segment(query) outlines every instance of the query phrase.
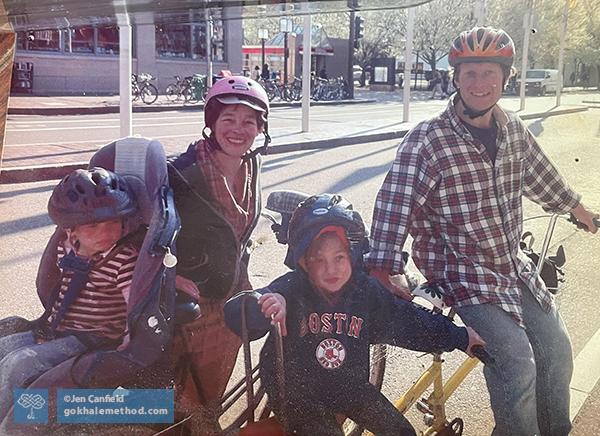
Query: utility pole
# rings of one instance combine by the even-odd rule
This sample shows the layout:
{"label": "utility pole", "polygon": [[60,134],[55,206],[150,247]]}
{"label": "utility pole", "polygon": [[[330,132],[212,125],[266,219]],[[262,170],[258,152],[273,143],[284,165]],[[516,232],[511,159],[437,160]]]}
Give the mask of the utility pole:
{"label": "utility pole", "polygon": [[350,9],[349,20],[348,54],[348,64],[347,73],[349,89],[348,90],[350,99],[354,99],[354,80],[353,76],[354,54],[354,42],[356,38],[355,19],[356,15],[355,10],[358,6],[358,0],[348,0],[347,4]]}
{"label": "utility pole", "polygon": [[525,14],[523,23],[524,31],[524,37],[521,69],[520,74],[521,78],[520,83],[520,111],[525,110],[525,104],[526,74],[528,66],[528,59],[529,39],[533,26],[533,12],[534,0],[529,0]]}
{"label": "utility pole", "polygon": [[558,84],[556,94],[556,106],[560,106],[561,102],[561,97],[562,91],[564,84],[564,54],[566,34],[568,25],[569,5],[574,1],[565,0],[565,4],[563,14],[563,22],[561,27],[560,38],[559,54],[558,65]]}

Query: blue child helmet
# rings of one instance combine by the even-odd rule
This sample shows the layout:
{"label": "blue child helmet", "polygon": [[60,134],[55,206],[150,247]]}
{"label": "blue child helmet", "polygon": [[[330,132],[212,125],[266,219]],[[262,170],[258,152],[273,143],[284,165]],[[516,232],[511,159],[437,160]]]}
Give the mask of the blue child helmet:
{"label": "blue child helmet", "polygon": [[48,212],[53,222],[63,229],[72,228],[76,226],[105,221],[128,216],[136,212],[137,208],[133,193],[125,179],[114,173],[102,168],[97,167],[87,170],[76,170],[62,179],[54,189],[48,203]]}
{"label": "blue child helmet", "polygon": [[363,256],[368,250],[367,232],[362,218],[358,212],[354,210],[351,204],[340,195],[326,193],[309,197],[299,205],[293,214],[288,227],[288,250],[285,263],[290,269],[296,269],[299,261],[312,242],[325,227],[332,226],[339,226],[345,230],[350,245],[353,266],[361,265]]}

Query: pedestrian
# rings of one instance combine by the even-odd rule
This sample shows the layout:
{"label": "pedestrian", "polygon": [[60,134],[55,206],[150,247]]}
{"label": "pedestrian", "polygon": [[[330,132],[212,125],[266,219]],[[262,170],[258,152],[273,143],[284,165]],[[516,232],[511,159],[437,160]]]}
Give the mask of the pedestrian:
{"label": "pedestrian", "polygon": [[572,86],[574,86],[576,77],[575,71],[572,71],[569,77],[571,87]]}
{"label": "pedestrian", "polygon": [[460,34],[450,47],[449,64],[455,68],[454,81],[457,93],[442,113],[416,126],[401,142],[394,162],[377,196],[372,225],[372,249],[366,260],[371,272],[392,291],[410,298],[405,283],[394,287],[388,276],[403,273],[405,266],[400,253],[408,234],[413,237],[412,252],[415,263],[426,279],[440,284],[445,290],[446,303],[454,307],[465,324],[474,328],[486,342],[486,348],[495,362],[484,366],[484,371],[495,421],[494,435],[567,435],[571,428],[569,416],[569,387],[573,366],[570,340],[553,299],[532,263],[519,247],[522,228],[523,196],[554,212],[571,213],[593,233],[598,230],[591,219],[596,215],[585,209],[580,197],[565,181],[524,124],[514,113],[505,111],[497,104],[511,72],[515,53],[513,41],[503,30],[477,26]]}
{"label": "pedestrian", "polygon": [[320,69],[319,74],[319,78],[326,80],[328,79],[328,76],[325,68],[324,67]]}
{"label": "pedestrian", "polygon": [[441,99],[443,97],[442,82],[441,75],[439,71],[435,70],[433,74],[433,77],[431,81],[432,89],[432,94],[430,98],[431,99],[435,99],[436,95],[439,95]]}
{"label": "pedestrian", "polygon": [[[269,100],[265,91],[257,81],[241,76],[231,76],[217,81],[210,89],[205,104],[203,137],[190,145],[185,152],[169,163],[169,180],[174,192],[175,205],[183,225],[176,241],[178,260],[176,282],[177,288],[191,296],[200,305],[201,317],[182,326],[179,342],[175,347],[175,361],[185,360],[185,365],[179,365],[180,371],[176,376],[178,408],[191,412],[200,404],[213,411],[218,410],[221,398],[232,372],[241,341],[225,326],[222,307],[226,299],[238,291],[251,288],[247,268],[249,260],[250,235],[258,222],[261,206],[260,177],[261,165],[260,154],[270,142],[268,131]],[[251,151],[255,138],[261,133],[265,136],[264,145]],[[206,431],[210,432],[210,426],[217,422],[206,423]],[[186,368],[193,372],[190,377]]]}
{"label": "pedestrian", "polygon": [[140,246],[137,232],[126,233],[126,219],[137,211],[135,198],[125,179],[101,167],[88,170],[76,170],[62,179],[52,192],[48,205],[49,216],[63,232],[56,252],[56,261],[60,271],[60,287],[43,304],[47,311],[35,322],[35,329],[0,337],[0,423],[13,406],[13,389],[26,387],[44,373],[63,362],[88,350],[115,349],[125,340],[127,333],[127,301],[134,269]]}
{"label": "pedestrian", "polygon": [[254,68],[254,73],[253,71],[252,79],[256,81],[259,81],[261,77],[261,70],[259,66],[257,64]]}
{"label": "pedestrian", "polygon": [[262,69],[261,78],[264,80],[269,80],[271,76],[271,71],[270,73],[269,67],[267,63],[264,63]]}
{"label": "pedestrian", "polygon": [[[344,435],[335,415],[346,416],[378,435],[416,435],[410,423],[376,387],[369,383],[369,356],[370,344],[384,343],[425,352],[451,351],[457,348],[469,352],[471,347],[484,344],[473,329],[455,326],[447,317],[426,311],[410,302],[394,296],[374,278],[368,276],[362,267],[362,256],[368,245],[366,229],[359,213],[353,209],[350,203],[338,195],[323,194],[309,198],[298,206],[290,221],[287,264],[292,270],[253,294],[259,298],[246,304],[246,315],[250,339],[257,339],[268,333],[271,323],[280,323],[283,334],[283,358],[286,394],[283,405],[277,389],[275,370],[275,339],[270,336],[261,353],[261,382],[266,385],[270,404],[278,415],[284,412],[289,425],[285,434],[314,435]],[[243,292],[227,302],[225,306],[226,322],[240,336],[242,300],[249,292]]]}

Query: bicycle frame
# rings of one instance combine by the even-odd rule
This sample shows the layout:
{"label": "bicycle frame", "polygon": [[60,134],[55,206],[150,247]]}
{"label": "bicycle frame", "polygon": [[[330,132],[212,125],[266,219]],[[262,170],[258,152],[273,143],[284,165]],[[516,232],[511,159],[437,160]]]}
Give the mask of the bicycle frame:
{"label": "bicycle frame", "polygon": [[421,406],[417,405],[420,411],[432,414],[432,421],[428,428],[422,432],[422,436],[427,436],[434,435],[445,428],[448,424],[445,411],[445,404],[448,399],[469,374],[479,363],[479,359],[470,357],[464,360],[460,366],[445,383],[443,383],[442,370],[442,366],[443,360],[440,354],[434,354],[432,364],[423,373],[410,389],[405,393],[395,402],[394,406],[403,414],[418,401],[429,387],[433,385],[433,390],[429,396],[425,399]]}

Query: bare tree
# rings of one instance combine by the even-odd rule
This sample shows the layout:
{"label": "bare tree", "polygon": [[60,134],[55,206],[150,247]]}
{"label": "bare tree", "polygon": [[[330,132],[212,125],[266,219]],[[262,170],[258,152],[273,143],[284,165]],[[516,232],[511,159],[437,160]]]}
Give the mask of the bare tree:
{"label": "bare tree", "polygon": [[465,30],[471,27],[472,23],[471,18],[472,4],[472,0],[457,0],[450,2],[443,0],[432,0],[434,1],[418,7],[416,13],[414,46],[424,61],[431,66],[432,71],[436,69],[437,62],[448,54],[453,39],[458,35],[459,31]]}

